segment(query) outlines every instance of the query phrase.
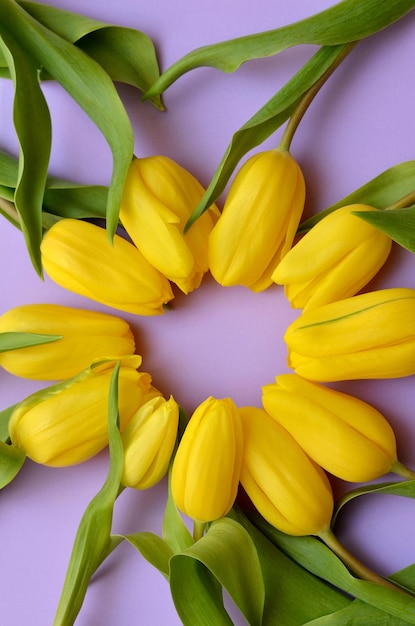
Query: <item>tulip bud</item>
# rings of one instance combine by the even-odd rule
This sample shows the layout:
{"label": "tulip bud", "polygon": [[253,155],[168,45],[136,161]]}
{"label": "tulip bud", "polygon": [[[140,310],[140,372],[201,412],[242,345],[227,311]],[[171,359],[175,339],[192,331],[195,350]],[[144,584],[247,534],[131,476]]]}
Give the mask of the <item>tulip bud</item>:
{"label": "tulip bud", "polygon": [[272,283],[271,276],[279,262],[291,247],[303,210],[305,198],[305,182],[300,168],[288,151],[277,149],[258,153],[246,161],[237,174],[231,186],[221,215],[209,238],[209,260],[211,272],[217,282],[224,286],[243,285],[256,292],[266,289]]}
{"label": "tulip bud", "polygon": [[318,534],[329,527],[333,509],[333,497],[329,481],[323,470],[312,461],[292,436],[263,410],[255,407],[243,407],[240,411],[243,429],[244,449],[241,473],[241,483],[258,512],[274,527],[290,535],[311,535]]}
{"label": "tulip bud", "polygon": [[72,308],[53,304],[28,304],[13,308],[0,316],[0,333],[11,332],[58,335],[63,338],[55,342],[0,353],[0,365],[6,370],[16,376],[38,380],[59,380],[75,376],[90,365],[96,358],[108,356],[120,357],[135,353],[134,337],[127,322],[117,317],[97,312]]}
{"label": "tulip bud", "polygon": [[308,381],[294,374],[276,376],[276,383],[264,386],[262,400],[264,408],[271,417],[287,430],[310,457],[327,471],[340,479],[353,482],[367,482],[390,472],[397,458],[395,435],[391,427],[383,415],[370,405],[354,397],[313,382]]}
{"label": "tulip bud", "polygon": [[298,374],[311,380],[320,381],[333,381],[357,379],[384,378],[394,378],[415,374],[415,331],[414,327],[415,313],[415,289],[391,288],[362,294],[333,303],[327,304],[302,313],[287,329],[284,337],[288,348],[288,364]]}
{"label": "tulip bud", "polygon": [[212,521],[226,515],[232,507],[237,493],[242,455],[242,432],[239,413],[237,408],[231,399],[217,399],[210,397],[196,409],[187,426],[179,445],[173,464],[171,485],[173,498],[178,508],[191,518],[199,522]]}
{"label": "tulip bud", "polygon": [[112,244],[108,241],[105,229],[88,222],[76,219],[62,219],[54,224],[45,234],[41,245],[42,263],[46,272],[53,281],[66,289],[116,309],[139,315],[158,315],[164,312],[163,305],[174,297],[168,280],[151,266],[135,246],[116,234]]}
{"label": "tulip bud", "polygon": [[124,467],[122,479],[122,485],[138,489],[145,489],[151,487],[163,478],[167,471],[174,448],[177,435],[179,415],[179,407],[173,397],[166,401],[163,397],[159,396],[150,400],[140,407],[132,417],[122,434],[122,440],[124,448]]}
{"label": "tulip bud", "polygon": [[204,193],[203,187],[188,171],[169,158],[162,156],[153,156],[146,158],[135,158],[132,162],[125,183],[120,210],[120,220],[134,243],[149,263],[180,288],[186,294],[199,286],[203,276],[208,271],[208,236],[217,220],[218,210],[214,205],[204,212],[184,234],[184,228],[189,218],[197,206]]}
{"label": "tulip bud", "polygon": [[[83,462],[101,451],[108,443],[108,396],[114,361],[110,361],[87,369],[78,376],[35,393],[22,402],[14,409],[9,422],[9,434],[13,445],[21,449],[35,462],[49,466],[67,466]],[[136,371],[142,360],[137,356],[123,359],[119,370],[118,391],[120,430],[123,431],[131,418],[144,401],[148,393],[152,392],[151,377],[148,373]]]}
{"label": "tulip bud", "polygon": [[376,211],[373,207],[356,204],[333,211],[314,226],[283,258],[272,275],[274,282],[284,285],[287,298],[293,307],[306,309],[342,299],[354,295],[373,278],[385,262],[391,250],[392,240],[376,228],[352,213],[363,211]]}

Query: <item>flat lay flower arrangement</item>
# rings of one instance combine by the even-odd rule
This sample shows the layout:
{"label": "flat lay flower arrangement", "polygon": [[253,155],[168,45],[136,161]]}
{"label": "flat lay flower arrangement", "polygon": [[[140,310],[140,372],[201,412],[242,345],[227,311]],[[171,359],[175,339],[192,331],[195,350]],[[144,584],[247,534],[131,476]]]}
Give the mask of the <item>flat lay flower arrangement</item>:
{"label": "flat lay flower arrangement", "polygon": [[[388,262],[393,245],[415,253],[415,161],[398,162],[326,209],[305,217],[305,198],[314,181],[307,180],[291,146],[310,107],[322,105],[314,99],[363,40],[406,17],[415,6],[414,0],[345,0],[300,22],[195,49],[162,72],[153,42],[145,33],[35,2],[0,0],[0,76],[14,85],[13,122],[20,153],[0,152],[0,214],[21,231],[36,280],[46,277],[64,289],[105,307],[105,312],[47,303],[23,303],[0,316],[0,365],[8,374],[48,384],[0,413],[0,485],[5,491],[27,461],[54,468],[81,464],[109,447],[108,476],[80,519],[54,621],[55,626],[76,623],[92,579],[113,552],[126,542],[166,579],[179,618],[185,625],[228,625],[233,623],[223,600],[224,590],[249,625],[415,624],[415,565],[384,578],[354,555],[337,537],[335,525],[350,501],[358,503],[370,492],[415,498],[415,471],[399,457],[399,437],[379,408],[332,385],[344,381],[400,378],[415,375],[415,290],[403,284],[372,290],[369,283]],[[272,288],[281,290],[299,316],[283,331],[289,372],[276,373],[273,381],[263,380],[260,406],[239,406],[232,397],[208,397],[187,415],[173,389],[158,389],[124,316],[181,316],[174,298],[202,289],[208,273],[223,288],[242,286],[256,294]],[[303,44],[315,45],[315,54],[234,134],[206,189],[193,173],[165,154],[136,156],[134,130],[114,83],[126,83],[160,116],[164,115],[165,92],[187,73],[206,66],[230,74],[251,60],[266,58]],[[53,120],[41,86],[48,81],[57,81],[93,122],[112,150],[112,176],[108,187],[72,183],[50,173]],[[164,479],[167,485],[164,517],[159,533],[144,531],[122,535],[111,528],[118,497],[126,490],[148,490]],[[281,128],[273,149],[261,146]],[[344,495],[337,498],[333,485],[341,481]]]}

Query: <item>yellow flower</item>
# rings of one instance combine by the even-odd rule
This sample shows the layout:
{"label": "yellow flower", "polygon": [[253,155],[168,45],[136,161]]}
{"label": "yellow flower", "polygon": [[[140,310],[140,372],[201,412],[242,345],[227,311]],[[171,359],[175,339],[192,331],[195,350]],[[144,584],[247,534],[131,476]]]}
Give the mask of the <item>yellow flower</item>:
{"label": "yellow flower", "polygon": [[122,435],[124,450],[124,467],[122,479],[122,485],[138,489],[146,489],[157,483],[166,474],[176,441],[178,427],[179,409],[177,402],[171,397],[167,401],[161,396],[153,398],[140,407],[130,420]]}
{"label": "yellow flower", "polygon": [[231,186],[221,215],[209,238],[209,261],[211,272],[217,282],[224,286],[243,285],[256,292],[263,290],[272,284],[271,275],[279,262],[291,247],[304,206],[305,196],[305,182],[300,168],[288,151],[276,149],[258,153],[246,161],[237,174]]}
{"label": "yellow flower", "polygon": [[0,365],[6,370],[14,375],[37,380],[58,380],[73,377],[91,364],[95,359],[109,355],[116,357],[133,354],[135,350],[135,340],[128,323],[117,317],[102,313],[51,304],[29,304],[13,308],[0,316],[0,333],[9,332],[59,335],[63,338],[56,342],[0,353]]}
{"label": "yellow flower", "polygon": [[306,309],[328,303],[354,295],[373,278],[385,262],[390,252],[392,240],[373,226],[357,217],[353,212],[368,211],[376,211],[373,207],[359,204],[355,204],[333,211],[314,226],[286,255],[278,265],[272,276],[274,282],[285,285],[285,294],[293,307]]}
{"label": "yellow flower", "polygon": [[393,378],[415,374],[415,289],[391,288],[358,295],[303,312],[288,328],[284,336],[288,349],[288,364],[298,374],[311,380],[322,381],[380,378]]}
{"label": "yellow flower", "polygon": [[[108,443],[108,396],[114,361],[110,361],[86,370],[78,376],[63,383],[59,383],[30,396],[16,407],[11,416],[9,423],[9,433],[13,445],[21,449],[34,461],[41,464],[56,467],[73,465],[87,460],[102,450]],[[148,373],[136,371],[142,360],[136,356],[123,359],[120,367],[118,383],[120,426],[122,432],[137,410],[146,399],[148,393],[152,393],[151,377]]]}
{"label": "yellow flower", "polygon": [[329,527],[333,509],[333,496],[329,482],[323,470],[310,459],[292,436],[262,409],[254,407],[242,407],[240,411],[243,426],[244,450],[241,472],[241,483],[258,512],[274,527],[290,535],[312,535],[317,534]]}
{"label": "yellow flower", "polygon": [[166,278],[150,265],[136,247],[118,235],[114,236],[113,245],[108,241],[105,229],[88,222],[76,219],[62,219],[51,227],[45,234],[41,245],[42,263],[46,272],[53,281],[68,290],[119,310],[139,315],[157,315],[164,313],[163,304],[173,298],[170,284]]}
{"label": "yellow flower", "polygon": [[242,455],[242,432],[239,413],[237,408],[230,398],[218,399],[209,396],[195,411],[188,424],[181,440],[173,463],[172,476],[172,494],[177,507],[184,513],[195,520],[201,522],[213,521],[227,514],[233,505],[237,493]]}
{"label": "yellow flower", "polygon": [[397,459],[395,434],[383,415],[370,405],[354,397],[313,382],[308,381],[294,374],[276,376],[276,382],[263,387],[262,401],[264,408],[270,416],[289,432],[311,458],[331,474],[346,481],[357,482],[370,481],[391,471]]}
{"label": "yellow flower", "polygon": [[120,211],[120,219],[134,243],[148,261],[172,282],[176,283],[185,294],[200,286],[203,275],[208,271],[208,236],[217,220],[218,210],[213,205],[184,233],[185,225],[204,193],[204,189],[192,174],[172,160],[164,156],[154,156],[133,159],[126,179]]}

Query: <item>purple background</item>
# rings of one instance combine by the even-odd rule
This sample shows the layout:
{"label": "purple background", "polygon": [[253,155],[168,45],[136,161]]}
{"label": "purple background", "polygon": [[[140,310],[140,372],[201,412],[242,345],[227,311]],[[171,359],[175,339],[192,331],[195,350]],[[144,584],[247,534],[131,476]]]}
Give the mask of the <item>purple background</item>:
{"label": "purple background", "polygon": [[[317,97],[292,143],[292,153],[303,168],[308,187],[307,213],[316,212],[343,197],[384,170],[414,156],[415,132],[413,123],[415,28],[415,13],[358,45]],[[209,395],[234,398],[238,405],[260,403],[260,386],[271,382],[276,374],[287,371],[282,333],[295,316],[277,287],[256,295],[243,288],[221,288],[207,277],[202,288],[186,297],[177,297],[170,312],[159,318],[141,318],[119,314],[130,321],[137,336],[137,351],[143,355],[143,369],[152,372],[154,383],[167,395],[172,392],[189,413]],[[1,623],[11,626],[52,624],[76,530],[86,505],[101,486],[107,471],[106,452],[85,464],[70,469],[49,469],[27,462],[18,477],[1,494],[0,523],[2,564],[0,575]],[[210,69],[195,70],[175,83],[165,94],[165,114],[139,103],[137,92],[124,86],[120,91],[135,128],[137,157],[160,153],[175,158],[207,185],[233,133],[273,95],[316,50],[310,45],[288,50],[274,58],[250,62],[229,76]],[[144,30],[156,43],[162,70],[197,46],[288,24],[333,4],[327,0],[276,2],[265,0],[212,0],[205,2],[186,0],[122,0],[98,4],[93,0],[55,0],[49,3],[103,20]],[[77,622],[78,626],[94,626],[179,624],[166,581],[128,545],[120,546],[94,578]],[[339,520],[337,535],[369,565],[386,575],[415,561],[413,534],[415,502],[397,497],[371,496],[349,505]],[[99,132],[57,84],[44,85],[53,118],[54,137],[51,172],[78,182],[108,184],[111,168],[111,154]],[[1,218],[0,314],[14,306],[31,302],[52,302],[93,309],[105,309],[37,277],[29,262],[21,234]],[[373,404],[387,416],[397,433],[400,460],[415,467],[414,380],[410,377],[402,380],[353,382],[337,386]],[[159,534],[165,498],[165,482],[147,492],[126,491],[116,503],[114,531],[124,533],[151,530]],[[385,270],[371,283],[370,288],[397,286],[415,288],[415,257],[395,246]],[[0,83],[0,147],[17,153],[11,114],[13,89],[4,79]],[[16,378],[0,371],[1,407],[7,407],[43,385]],[[281,135],[279,131],[263,147],[276,146]],[[235,624],[245,623],[233,610]]]}

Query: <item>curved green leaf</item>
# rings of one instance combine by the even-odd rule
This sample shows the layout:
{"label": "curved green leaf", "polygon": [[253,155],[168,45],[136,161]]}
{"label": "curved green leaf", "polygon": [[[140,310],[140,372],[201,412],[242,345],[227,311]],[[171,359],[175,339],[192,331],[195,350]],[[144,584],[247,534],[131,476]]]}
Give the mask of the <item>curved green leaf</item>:
{"label": "curved green leaf", "polygon": [[120,543],[121,537],[110,536],[114,504],[119,492],[124,460],[122,441],[118,426],[118,384],[119,362],[115,365],[110,385],[108,408],[108,423],[110,466],[106,480],[103,486],[87,507],[78,528],[54,622],[54,626],[66,626],[73,623],[81,608],[90,579],[95,571],[112,550]]}
{"label": "curved green leaf", "polygon": [[0,16],[0,29],[10,31],[20,46],[38,67],[43,67],[53,79],[57,80],[82,108],[104,135],[111,149],[113,157],[113,172],[108,194],[107,211],[107,225],[109,237],[112,238],[118,223],[119,206],[125,178],[133,155],[134,139],[130,121],[111,79],[98,63],[74,45],[45,27],[34,19],[12,0],[2,0],[2,10]]}
{"label": "curved green leaf", "polygon": [[415,251],[415,205],[397,209],[385,210],[377,212],[362,211],[353,213],[357,216],[383,232],[401,246],[414,253]]}
{"label": "curved green leaf", "polygon": [[344,206],[356,203],[366,204],[374,207],[378,209],[385,209],[393,204],[408,194],[414,191],[415,187],[415,160],[412,160],[400,163],[386,170],[367,183],[330,206],[300,224],[298,231],[299,234],[306,232],[325,216],[335,210]]}
{"label": "curved green leaf", "polygon": [[8,426],[9,420],[14,410],[19,404],[15,404],[1,411],[0,412],[0,441],[5,442],[9,442],[10,438],[9,435]]}
{"label": "curved green leaf", "polygon": [[199,204],[188,221],[186,229],[220,196],[237,164],[248,151],[259,145],[282,125],[290,116],[299,100],[329,68],[339,60],[344,54],[347,46],[323,47],[252,117],[235,133]]}
{"label": "curved green leaf", "polygon": [[331,45],[343,44],[362,39],[384,28],[404,15],[415,7],[415,0],[390,0],[386,3],[375,0],[344,0],[331,7],[310,17],[283,27],[257,34],[246,36],[199,48],[187,54],[166,70],[145,95],[145,99],[162,93],[176,80],[185,73],[202,66],[209,66],[225,72],[233,72],[245,62],[252,59],[266,57],[277,54],[283,50],[300,44]]}
{"label": "curved green leaf", "polygon": [[172,497],[171,482],[171,477],[173,461],[174,456],[173,456],[169,466],[168,479],[168,495],[163,519],[162,532],[163,538],[173,551],[174,552],[180,552],[190,547],[193,543],[193,539],[178,510]]}
{"label": "curved green leaf", "polygon": [[146,560],[163,574],[167,579],[169,576],[169,559],[173,556],[174,552],[166,542],[156,534],[148,532],[140,532],[122,536],[122,538],[128,541],[131,545],[135,547]]}
{"label": "curved green leaf", "polygon": [[63,338],[62,336],[57,335],[53,335],[29,333],[8,332],[0,333],[0,353],[12,350],[20,349],[43,344],[55,342]]}
{"label": "curved green leaf", "polygon": [[[199,565],[195,565],[194,560],[203,565],[220,585],[225,588],[250,625],[258,625],[262,623],[265,592],[261,567],[255,545],[248,532],[237,522],[229,518],[222,518],[212,523],[204,536],[183,552],[172,557],[170,563],[170,584],[174,603],[181,619],[185,616],[188,624],[217,623],[213,621],[200,620],[200,612],[205,602],[204,574]],[[217,602],[217,596],[215,602],[219,611],[222,612],[222,602]],[[196,570],[197,575],[192,582],[188,581]],[[201,598],[200,605],[196,598]]]}
{"label": "curved green leaf", "polygon": [[22,467],[26,457],[24,451],[12,445],[8,445],[0,440],[0,489],[3,488],[13,480]]}
{"label": "curved green leaf", "polygon": [[20,146],[19,169],[14,198],[14,202],[19,218],[20,224],[32,262],[38,274],[42,275],[40,248],[42,236],[42,204],[50,156],[52,132],[48,106],[39,85],[37,68],[31,57],[18,43],[10,32],[2,26],[0,17],[0,47],[5,54],[14,83],[15,91],[13,110],[13,119]]}

